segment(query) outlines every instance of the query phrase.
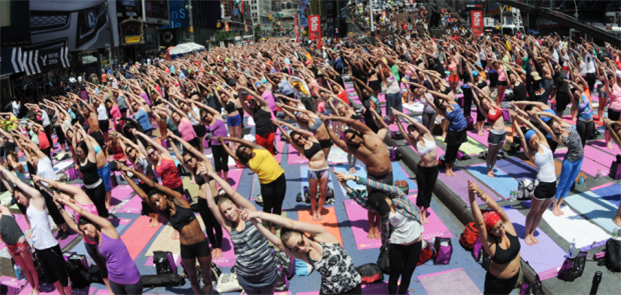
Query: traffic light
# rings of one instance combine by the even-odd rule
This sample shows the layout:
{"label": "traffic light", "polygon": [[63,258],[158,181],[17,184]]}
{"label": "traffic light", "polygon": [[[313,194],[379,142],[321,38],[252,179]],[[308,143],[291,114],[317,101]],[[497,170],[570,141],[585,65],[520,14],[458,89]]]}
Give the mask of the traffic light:
{"label": "traffic light", "polygon": [[220,28],[221,26],[221,22],[218,21],[217,24],[217,28]]}

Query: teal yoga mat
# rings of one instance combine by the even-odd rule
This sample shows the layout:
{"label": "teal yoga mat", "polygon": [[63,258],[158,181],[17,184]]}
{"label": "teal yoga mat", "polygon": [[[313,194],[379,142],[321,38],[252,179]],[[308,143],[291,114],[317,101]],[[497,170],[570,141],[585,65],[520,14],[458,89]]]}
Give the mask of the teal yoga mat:
{"label": "teal yoga mat", "polygon": [[512,189],[517,189],[518,185],[518,181],[510,176],[500,169],[494,169],[496,176],[495,178],[491,178],[487,176],[487,168],[485,163],[466,167],[466,169],[482,182],[486,184],[502,197],[506,199],[510,198],[510,193]]}
{"label": "teal yoga mat", "polygon": [[565,202],[575,210],[585,216],[585,217],[601,227],[609,233],[615,228],[616,224],[612,221],[618,209],[616,205],[599,196],[593,192],[588,191],[583,193],[570,196],[565,199]]}

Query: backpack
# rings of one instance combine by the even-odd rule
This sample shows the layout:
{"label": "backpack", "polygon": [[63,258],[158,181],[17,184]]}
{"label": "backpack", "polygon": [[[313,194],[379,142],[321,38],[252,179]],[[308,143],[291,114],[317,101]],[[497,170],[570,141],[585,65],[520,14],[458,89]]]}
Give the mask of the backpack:
{"label": "backpack", "polygon": [[534,193],[535,187],[536,189],[534,182],[528,179],[525,179],[518,182],[518,192],[517,199],[520,200],[530,200]]}
{"label": "backpack", "polygon": [[378,265],[374,263],[368,263],[355,268],[361,276],[362,280],[361,284],[369,284],[377,282],[384,282],[384,275],[382,271]]}
{"label": "backpack", "polygon": [[587,256],[587,252],[581,252],[573,258],[567,257],[558,273],[558,278],[565,281],[573,281],[581,276],[584,270]]}
{"label": "backpack", "polygon": [[436,237],[434,243],[434,247],[437,254],[434,263],[436,265],[449,265],[453,250],[452,243],[450,238]]}
{"label": "backpack", "polygon": [[465,129],[470,130],[474,129],[474,119],[470,116],[469,115],[466,119],[467,121],[467,128]]}
{"label": "backpack", "polygon": [[399,147],[388,147],[389,156],[391,161],[399,161],[401,158],[401,154],[398,148]]}
{"label": "backpack", "polygon": [[465,249],[469,251],[472,251],[477,240],[479,236],[479,232],[477,228],[476,227],[474,222],[469,222],[466,226],[464,230],[460,236],[459,241],[460,245]]}
{"label": "backpack", "polygon": [[170,273],[169,274],[153,275],[142,275],[141,280],[144,288],[168,287],[181,286],[185,284],[185,279],[179,275]]}
{"label": "backpack", "polygon": [[429,243],[424,240],[422,242],[424,246],[421,251],[421,253],[417,266],[419,266],[423,264],[432,259],[434,259],[438,256],[436,250],[431,243]]}
{"label": "backpack", "polygon": [[476,241],[473,248],[472,255],[476,262],[480,263],[482,267],[486,270],[488,270],[490,265],[491,265],[491,258],[486,252],[480,239],[480,237],[477,237]]}
{"label": "backpack", "polygon": [[390,264],[388,248],[389,244],[388,243],[384,243],[380,249],[380,253],[377,260],[377,264],[382,272],[385,274],[389,275],[390,273]]}
{"label": "backpack", "polygon": [[[72,288],[79,289],[85,288],[91,284],[91,279],[88,266],[88,263],[84,255],[71,254],[69,257],[65,256],[65,263],[67,271],[68,272]],[[69,254],[68,252],[64,255]]]}
{"label": "backpack", "polygon": [[157,275],[170,274],[177,274],[177,269],[172,253],[168,251],[153,251],[153,260]]}
{"label": "backpack", "polygon": [[275,252],[275,259],[278,265],[280,266],[283,273],[289,281],[294,275],[295,277],[295,259],[288,256],[283,252],[281,251],[277,251],[279,252]]}
{"label": "backpack", "polygon": [[614,272],[621,272],[621,241],[613,238],[610,238],[606,243],[606,249],[604,259],[605,264],[608,269]]}

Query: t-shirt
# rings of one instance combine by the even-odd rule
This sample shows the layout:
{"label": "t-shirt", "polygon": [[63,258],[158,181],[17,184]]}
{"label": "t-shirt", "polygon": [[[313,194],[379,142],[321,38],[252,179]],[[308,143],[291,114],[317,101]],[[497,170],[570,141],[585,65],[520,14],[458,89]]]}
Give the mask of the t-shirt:
{"label": "t-shirt", "polygon": [[101,81],[104,83],[108,82],[107,81],[107,73],[106,75],[105,73],[101,75]]}
{"label": "t-shirt", "polygon": [[38,135],[37,133],[39,149],[44,150],[42,149],[46,149],[50,147],[50,143],[45,132],[39,130]]}
{"label": "t-shirt", "polygon": [[42,116],[41,114],[42,125],[45,127],[49,125],[50,125],[50,120],[48,115],[46,111],[45,110],[41,110]]}
{"label": "t-shirt", "polygon": [[100,104],[98,108],[97,106],[97,112],[98,120],[101,121],[108,120],[107,110],[103,104]]}
{"label": "t-shirt", "polygon": [[283,168],[279,164],[270,152],[264,149],[253,149],[255,156],[247,162],[250,169],[254,172],[258,174],[260,184],[268,184],[274,181],[281,176],[284,172]]}
{"label": "t-shirt", "polygon": [[[37,171],[36,175],[41,177],[44,178],[54,180],[58,180],[55,172],[52,165],[52,162],[49,157],[45,157],[39,160],[37,166]],[[44,182],[41,182],[42,184],[47,186],[48,184]]]}

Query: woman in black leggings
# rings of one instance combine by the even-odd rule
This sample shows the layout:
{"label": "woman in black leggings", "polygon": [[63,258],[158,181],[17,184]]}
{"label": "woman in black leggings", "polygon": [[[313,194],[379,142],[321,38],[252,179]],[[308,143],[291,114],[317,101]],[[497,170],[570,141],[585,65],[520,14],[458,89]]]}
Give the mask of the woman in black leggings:
{"label": "woman in black leggings", "polygon": [[[236,160],[249,168],[258,175],[261,188],[261,193],[264,202],[263,211],[269,213],[280,215],[282,211],[282,206],[286,192],[287,185],[284,170],[279,164],[270,152],[261,146],[245,140],[234,138],[228,138],[216,137],[222,143],[227,153]],[[224,141],[231,141],[240,143],[235,154],[224,144]],[[267,225],[272,233],[276,233],[276,225],[272,223]]]}
{"label": "woman in black leggings", "polygon": [[84,191],[95,205],[99,216],[106,218],[108,217],[108,210],[105,203],[106,199],[106,191],[102,180],[97,170],[97,163],[96,152],[86,132],[79,125],[73,128],[75,132],[82,136],[82,140],[77,144],[77,136],[74,136],[72,141],[78,158],[79,171],[81,172],[84,186]]}
{"label": "woman in black leggings", "polygon": [[213,195],[217,195],[217,184],[213,178],[207,184],[203,177],[198,174],[198,164],[201,163],[207,167],[211,171],[213,171],[213,167],[209,159],[205,155],[200,153],[198,149],[174,134],[170,133],[167,135],[171,140],[179,142],[183,145],[184,151],[182,155],[175,145],[172,145],[173,152],[183,163],[194,176],[196,183],[199,187],[198,209],[206,229],[207,235],[209,239],[212,249],[211,253],[213,258],[220,258],[222,255],[222,240],[223,235],[222,228],[208,207],[204,194],[204,189],[210,189]]}

